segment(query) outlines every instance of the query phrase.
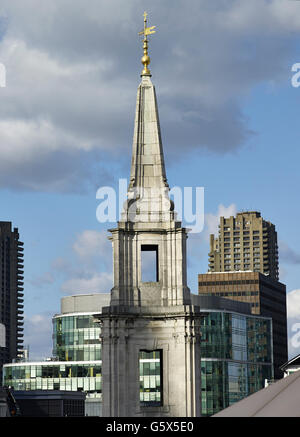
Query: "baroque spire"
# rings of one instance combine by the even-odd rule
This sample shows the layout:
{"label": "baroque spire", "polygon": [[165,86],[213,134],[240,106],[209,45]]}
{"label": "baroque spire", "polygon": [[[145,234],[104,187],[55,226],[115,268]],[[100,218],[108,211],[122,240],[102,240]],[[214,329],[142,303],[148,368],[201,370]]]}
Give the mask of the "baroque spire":
{"label": "baroque spire", "polygon": [[[148,35],[154,33],[155,26],[147,27],[147,15],[145,11],[144,16],[144,30],[138,34],[144,35],[144,55],[141,60],[144,68],[141,74],[142,79],[138,88],[136,106],[130,178],[128,193],[128,199],[122,219],[122,221],[140,221],[147,222],[151,221],[172,220],[174,216],[173,211],[173,204],[169,198],[169,186],[167,182],[164,159],[156,94],[155,88],[150,79],[151,74],[149,68],[150,58],[148,54]],[[133,207],[129,213],[130,204]]]}

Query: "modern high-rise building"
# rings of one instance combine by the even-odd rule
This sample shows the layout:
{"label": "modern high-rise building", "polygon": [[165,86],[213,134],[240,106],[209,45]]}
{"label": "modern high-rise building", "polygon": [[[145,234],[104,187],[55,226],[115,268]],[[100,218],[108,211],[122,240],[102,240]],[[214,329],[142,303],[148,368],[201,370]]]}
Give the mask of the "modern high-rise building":
{"label": "modern high-rise building", "polygon": [[17,228],[12,229],[12,222],[1,222],[0,223],[0,319],[1,331],[3,340],[0,346],[0,382],[2,379],[2,367],[4,363],[8,363],[17,358],[20,354],[23,347],[23,278],[24,271],[23,262],[23,243],[19,239],[19,233]]}
{"label": "modern high-rise building", "polygon": [[236,217],[220,218],[218,239],[214,235],[210,236],[209,268],[208,273],[198,275],[198,294],[210,294],[250,303],[252,308],[252,313],[272,317],[273,323],[274,371],[274,378],[279,379],[284,375],[280,368],[287,360],[288,353],[287,346],[287,321],[286,298],[286,286],[279,282],[279,273],[277,233],[273,224],[264,220],[259,212],[255,211],[237,213]]}
{"label": "modern high-rise building", "polygon": [[273,342],[274,364],[274,375],[275,379],[279,379],[284,375],[280,367],[287,361],[288,355],[287,324],[286,291],[286,286],[270,277],[258,272],[221,272],[217,273],[198,274],[198,291],[200,295],[211,295],[247,303],[251,305],[251,310],[252,314],[260,315],[272,318],[273,324]]}
{"label": "modern high-rise building", "polygon": [[210,238],[209,267],[209,272],[244,271],[249,271],[260,272],[265,274],[276,280],[279,280],[278,256],[277,233],[275,229],[275,225],[270,222],[264,220],[259,212],[243,212],[237,213],[236,217],[231,216],[230,218],[220,217],[219,233],[217,238],[212,234]]}

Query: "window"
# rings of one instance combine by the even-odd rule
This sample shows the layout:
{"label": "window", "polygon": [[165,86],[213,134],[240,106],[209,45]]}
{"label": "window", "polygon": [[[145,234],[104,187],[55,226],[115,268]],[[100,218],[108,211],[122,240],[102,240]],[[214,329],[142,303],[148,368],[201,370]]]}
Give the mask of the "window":
{"label": "window", "polygon": [[142,282],[159,282],[158,254],[158,245],[141,245],[141,263],[142,267],[141,272],[142,278]]}
{"label": "window", "polygon": [[154,351],[141,350],[139,354],[139,365],[140,373],[139,371],[140,385],[140,404],[145,407],[150,406],[159,406],[163,405],[163,390],[162,388],[163,384],[162,375],[163,373],[162,350],[152,350]]}

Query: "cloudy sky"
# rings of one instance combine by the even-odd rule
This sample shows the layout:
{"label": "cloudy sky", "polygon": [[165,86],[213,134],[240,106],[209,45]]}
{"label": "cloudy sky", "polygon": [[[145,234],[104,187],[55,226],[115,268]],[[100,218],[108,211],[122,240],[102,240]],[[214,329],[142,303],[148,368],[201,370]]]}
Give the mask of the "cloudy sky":
{"label": "cloudy sky", "polygon": [[189,286],[193,292],[197,292],[197,273],[207,272],[208,235],[216,230],[219,216],[249,209],[261,211],[263,217],[276,225],[280,246],[280,280],[287,284],[289,316],[290,356],[300,352],[294,337],[300,317],[299,159],[299,114],[300,88],[292,87],[292,66],[300,61],[300,2],[289,0],[129,0],[53,0],[47,3],[36,0],[2,0],[0,7],[0,62],[6,67],[6,88],[0,88],[0,220],[12,221],[25,244],[25,344],[29,344],[32,360],[51,355],[51,317],[60,311],[60,299],[70,293],[109,292],[112,285],[111,250],[107,230],[114,224],[97,222],[96,211],[100,201],[96,199],[97,188],[104,186],[118,187],[119,179],[129,177],[136,92],[140,80],[142,47],[138,34],[142,27],[144,9],[149,12],[149,24],[158,26],[150,42],[152,80],[156,87],[169,186],[205,187],[205,226],[203,232],[191,235],[188,248]]}

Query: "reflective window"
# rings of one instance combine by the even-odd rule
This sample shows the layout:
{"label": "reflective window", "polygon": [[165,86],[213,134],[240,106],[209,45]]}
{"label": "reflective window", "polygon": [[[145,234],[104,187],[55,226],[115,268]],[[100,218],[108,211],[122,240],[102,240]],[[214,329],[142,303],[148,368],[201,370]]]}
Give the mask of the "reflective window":
{"label": "reflective window", "polygon": [[272,379],[273,375],[271,338],[271,320],[257,317],[224,312],[211,311],[204,316],[201,321],[202,326],[201,363],[202,416],[208,416],[214,414],[239,400],[264,387],[265,379]]}
{"label": "reflective window", "polygon": [[155,350],[153,351],[140,351],[139,358],[140,391],[140,402],[142,406],[161,406],[163,401],[162,396],[162,350]]}

